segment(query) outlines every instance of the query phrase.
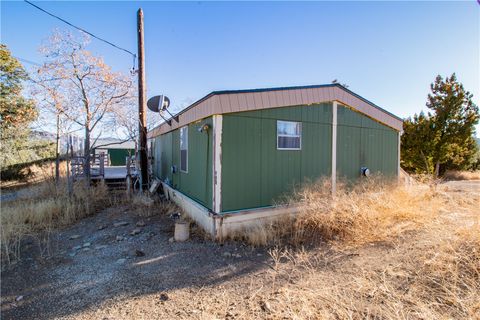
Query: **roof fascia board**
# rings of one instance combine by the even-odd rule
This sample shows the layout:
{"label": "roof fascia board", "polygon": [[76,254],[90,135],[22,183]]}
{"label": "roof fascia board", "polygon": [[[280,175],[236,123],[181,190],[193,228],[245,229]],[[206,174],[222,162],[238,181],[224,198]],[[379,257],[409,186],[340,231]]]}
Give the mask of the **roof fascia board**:
{"label": "roof fascia board", "polygon": [[[283,91],[311,89],[326,88],[339,89],[343,90],[342,97],[345,97],[345,93],[354,97],[360,100],[384,114],[397,120],[403,122],[401,118],[382,108],[373,103],[343,86],[339,84],[324,84],[322,85],[296,86],[292,87],[261,88],[259,89],[232,90],[214,91],[210,93],[176,114],[175,116],[180,116],[191,109],[212,98],[218,98],[224,95],[231,95],[253,93],[264,93],[278,91]],[[148,136],[151,138],[176,129],[179,127],[188,124],[176,125],[172,124],[169,129],[163,130],[162,126],[168,126],[168,124],[164,122],[150,131]],[[332,96],[327,99],[320,99],[324,101],[316,101],[316,103],[338,100],[344,102],[345,99],[339,97],[332,93],[330,89],[328,94]],[[398,131],[402,130],[398,126],[394,126],[369,115],[369,116],[382,123]],[[220,113],[240,112],[242,111],[227,110]],[[245,111],[270,108],[263,106],[261,108],[257,108],[245,110]],[[215,112],[210,112],[204,116],[207,117],[216,114]],[[365,113],[351,105],[351,102],[346,104],[363,113]],[[272,108],[295,105],[297,104],[288,104],[290,105],[274,106]],[[190,123],[202,119],[203,117],[188,122]],[[220,100],[215,103],[220,103]]]}

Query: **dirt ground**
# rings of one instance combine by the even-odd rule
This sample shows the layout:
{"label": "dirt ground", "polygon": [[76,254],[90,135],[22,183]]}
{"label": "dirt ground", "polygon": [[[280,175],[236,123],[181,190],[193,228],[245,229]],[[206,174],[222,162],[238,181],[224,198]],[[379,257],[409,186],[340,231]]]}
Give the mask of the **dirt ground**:
{"label": "dirt ground", "polygon": [[[232,319],[239,318],[260,319],[269,318],[272,306],[281,305],[275,302],[275,295],[281,295],[281,286],[276,287],[275,271],[280,263],[292,263],[284,259],[272,259],[269,248],[253,248],[238,242],[221,244],[205,239],[201,233],[194,229],[192,238],[186,242],[180,243],[168,241],[173,235],[173,221],[167,216],[154,216],[146,218],[136,215],[127,207],[113,207],[80,221],[73,226],[51,233],[50,258],[41,257],[35,240],[27,244],[20,262],[4,268],[1,275],[1,319]],[[341,266],[375,265],[376,259],[383,259],[396,250],[388,244],[379,243],[347,252],[336,251],[326,245],[315,249],[319,258],[325,261],[324,267],[332,272]],[[466,189],[480,191],[480,181],[462,183],[452,182],[444,186],[453,192],[461,192]],[[270,303],[261,297],[266,290],[273,299]],[[295,286],[295,278],[281,280]],[[289,301],[287,296],[281,301]]]}
{"label": "dirt ground", "polygon": [[[155,305],[147,318],[181,318],[183,313],[195,307],[179,305],[175,295],[193,295],[204,286],[214,286],[229,282],[232,278],[261,273],[263,269],[268,268],[268,253],[237,244],[227,244],[223,245],[207,240],[200,234],[194,234],[192,240],[182,243],[168,241],[173,235],[173,221],[167,216],[156,216],[145,218],[134,215],[125,207],[107,209],[95,216],[84,219],[73,226],[52,235],[52,257],[47,259],[40,257],[34,240],[24,253],[22,261],[5,269],[2,273],[1,297],[2,319],[27,319],[82,318],[79,314],[88,310],[95,310],[106,302],[117,301],[119,310],[123,300],[129,299],[134,300],[149,297]],[[129,315],[127,310],[120,318]],[[136,228],[140,233],[131,234]],[[114,226],[117,222],[122,226]]]}

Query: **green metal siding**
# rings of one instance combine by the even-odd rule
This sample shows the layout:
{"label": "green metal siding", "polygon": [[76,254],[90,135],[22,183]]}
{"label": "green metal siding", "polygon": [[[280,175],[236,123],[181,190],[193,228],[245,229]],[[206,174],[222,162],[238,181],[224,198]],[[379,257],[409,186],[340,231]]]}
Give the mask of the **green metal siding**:
{"label": "green metal siding", "polygon": [[229,115],[224,115],[223,119],[222,140],[222,153],[221,157],[222,167],[222,181],[221,186],[222,198],[222,202],[221,206],[223,211],[235,208],[256,207],[262,206],[261,195],[261,162],[259,159],[261,153],[262,141],[262,123],[261,119]]}
{"label": "green metal siding", "polygon": [[130,156],[135,154],[135,150],[133,149],[108,149],[108,153],[110,157],[110,165],[115,166],[125,166],[126,164],[126,157],[130,155]]}
{"label": "green metal siding", "polygon": [[[323,175],[331,175],[331,132],[332,104],[327,103],[313,105],[278,108],[228,114],[223,116],[222,149],[222,211],[235,210],[272,205],[283,195],[291,191],[294,185],[307,179],[314,180]],[[302,121],[302,150],[277,150],[276,120]]]}
{"label": "green metal siding", "polygon": [[[332,102],[312,105],[288,107],[242,112],[223,115],[222,140],[222,172],[221,191],[222,197],[221,212],[273,205],[283,195],[288,194],[296,184],[309,180],[313,181],[322,176],[331,176]],[[354,180],[360,177],[360,168],[365,165],[373,172],[380,172],[385,175],[395,175],[397,171],[397,154],[398,132],[346,107],[339,105],[337,121],[337,168],[338,176]],[[189,125],[188,173],[180,172],[180,152],[179,129],[154,138],[154,172],[157,177],[166,180],[175,188],[212,210],[213,130],[209,130],[207,134],[198,132],[198,128],[207,122],[212,127],[212,117]],[[276,120],[302,121],[302,150],[276,150]],[[172,174],[171,169],[172,165],[177,166],[177,172]]]}
{"label": "green metal siding", "polygon": [[[173,179],[173,175],[171,169],[173,162],[173,154],[172,150],[173,145],[172,140],[173,136],[173,132],[169,132],[169,133],[157,138],[160,146],[160,150],[156,150],[155,156],[159,158],[160,164],[159,168],[161,173],[158,177],[165,181],[167,178],[170,184]],[[160,151],[160,157],[158,157],[159,151]]]}
{"label": "green metal siding", "polygon": [[365,167],[369,168],[372,173],[380,173],[386,176],[393,176],[397,174],[398,158],[398,132],[393,129],[379,123],[358,112],[352,110],[344,106],[339,105],[337,113],[337,175],[341,178],[345,178],[349,180],[355,180],[361,176],[360,168]]}
{"label": "green metal siding", "polygon": [[[155,156],[155,162],[160,161],[159,165],[154,166],[154,175],[164,181],[168,180],[171,186],[210,209],[212,209],[212,168],[213,162],[212,117],[188,125],[188,173],[180,172],[180,135],[178,129],[156,137],[154,141],[155,148],[154,152]],[[209,124],[211,129],[206,132],[199,132],[198,129],[205,124]],[[172,165],[177,167],[175,174],[171,172]]]}

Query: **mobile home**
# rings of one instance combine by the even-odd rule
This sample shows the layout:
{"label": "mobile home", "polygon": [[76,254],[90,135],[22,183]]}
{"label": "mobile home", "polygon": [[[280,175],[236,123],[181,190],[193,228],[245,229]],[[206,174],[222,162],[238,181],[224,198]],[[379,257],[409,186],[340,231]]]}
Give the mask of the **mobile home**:
{"label": "mobile home", "polygon": [[153,173],[161,181],[166,194],[207,231],[217,238],[260,219],[268,219],[291,213],[293,209],[275,205],[277,199],[290,191],[293,186],[307,180],[311,181],[321,177],[330,177],[334,186],[338,178],[345,178],[353,181],[370,172],[379,173],[393,178],[399,175],[399,153],[402,119],[396,116],[338,84],[212,92],[178,114],[178,122],[164,123],[149,132],[149,137],[152,141]]}

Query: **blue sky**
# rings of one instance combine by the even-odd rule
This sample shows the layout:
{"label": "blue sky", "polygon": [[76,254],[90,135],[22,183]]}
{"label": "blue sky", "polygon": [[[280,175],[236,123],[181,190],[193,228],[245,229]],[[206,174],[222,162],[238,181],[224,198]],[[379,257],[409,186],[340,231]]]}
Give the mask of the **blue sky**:
{"label": "blue sky", "polygon": [[[349,85],[350,89],[399,116],[406,117],[424,109],[429,86],[437,74],[446,75],[456,72],[459,79],[474,96],[475,104],[480,105],[480,4],[474,0],[461,2],[211,2],[34,2],[40,6],[95,34],[136,53],[136,9],[143,7],[145,18],[146,68],[148,96],[166,93],[171,99],[173,109],[179,109],[200,98],[213,90],[238,89],[330,83],[334,78]],[[41,63],[43,60],[37,49],[55,28],[71,28],[23,2],[13,1],[1,1],[1,41],[9,47],[15,56]],[[132,57],[93,39],[89,49],[101,56],[116,70],[128,72],[132,65]]]}

